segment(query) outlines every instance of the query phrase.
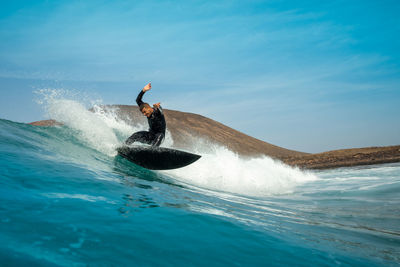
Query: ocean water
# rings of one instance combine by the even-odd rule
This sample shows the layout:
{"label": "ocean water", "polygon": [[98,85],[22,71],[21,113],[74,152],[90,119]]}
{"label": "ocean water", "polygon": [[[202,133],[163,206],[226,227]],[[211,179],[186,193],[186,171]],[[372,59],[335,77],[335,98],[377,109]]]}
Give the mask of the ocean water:
{"label": "ocean water", "polygon": [[[98,106],[91,113],[80,101],[48,95],[43,102],[46,111],[51,117],[64,123],[62,127],[38,127],[1,119],[0,125],[0,266],[141,266],[359,266],[398,266],[400,262],[400,164],[391,164],[320,171],[306,172],[286,166],[267,157],[257,158],[242,158],[223,147],[201,140],[194,140],[190,150],[203,155],[199,161],[185,168],[168,171],[152,171],[141,168],[116,155],[115,148],[134,131],[147,128],[134,122],[127,123],[116,116],[112,110],[105,110]],[[168,134],[164,146],[174,147],[172,139]]]}

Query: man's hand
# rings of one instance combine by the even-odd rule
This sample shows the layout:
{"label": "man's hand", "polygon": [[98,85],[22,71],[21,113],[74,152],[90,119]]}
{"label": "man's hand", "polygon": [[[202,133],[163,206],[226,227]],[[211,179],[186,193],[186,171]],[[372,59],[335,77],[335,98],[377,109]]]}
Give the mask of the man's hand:
{"label": "man's hand", "polygon": [[145,92],[151,89],[151,82],[149,83],[142,89],[143,91],[144,92]]}
{"label": "man's hand", "polygon": [[155,103],[157,104],[153,104],[153,106],[156,110],[157,109],[160,107],[160,103]]}

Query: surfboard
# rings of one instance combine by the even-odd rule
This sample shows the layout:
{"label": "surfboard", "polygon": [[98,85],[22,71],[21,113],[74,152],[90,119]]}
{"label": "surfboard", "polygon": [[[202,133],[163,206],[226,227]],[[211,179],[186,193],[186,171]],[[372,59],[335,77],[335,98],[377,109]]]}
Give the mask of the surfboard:
{"label": "surfboard", "polygon": [[117,148],[117,150],[119,155],[136,164],[142,167],[153,170],[167,170],[179,168],[186,166],[198,160],[201,156],[196,154],[174,149],[162,147],[140,146],[124,146]]}

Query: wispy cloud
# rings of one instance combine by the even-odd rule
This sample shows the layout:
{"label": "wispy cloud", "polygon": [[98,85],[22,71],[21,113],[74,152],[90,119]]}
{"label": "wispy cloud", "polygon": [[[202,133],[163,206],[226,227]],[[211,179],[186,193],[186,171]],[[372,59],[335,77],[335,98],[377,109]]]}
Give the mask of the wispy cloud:
{"label": "wispy cloud", "polygon": [[[394,105],[393,99],[400,98],[400,53],[394,47],[400,41],[396,34],[399,26],[396,22],[398,6],[387,7],[379,3],[359,4],[355,2],[316,2],[311,5],[301,2],[273,1],[215,1],[211,2],[193,1],[104,1],[62,1],[54,2],[40,1],[28,6],[19,8],[0,18],[0,63],[0,77],[26,78],[48,80],[65,80],[108,84],[98,89],[106,95],[111,88],[128,81],[134,85],[152,80],[156,90],[158,84],[162,89],[158,96],[173,108],[200,113],[239,127],[239,131],[246,129],[250,124],[262,121],[281,126],[276,133],[289,130],[282,122],[320,123],[321,128],[328,127],[321,114],[331,119],[337,108],[350,111],[357,107],[361,110],[379,96],[379,105]],[[252,117],[246,114],[248,108],[256,107],[257,111]],[[353,119],[349,117],[338,123],[344,125]],[[310,145],[314,140],[310,139],[301,143]],[[307,129],[298,129],[305,137]],[[360,115],[352,120],[364,120]],[[120,96],[121,102],[127,101],[125,97]],[[377,113],[386,116],[382,111],[377,109]],[[256,125],[262,132],[265,127]],[[388,116],[400,115],[398,111]]]}

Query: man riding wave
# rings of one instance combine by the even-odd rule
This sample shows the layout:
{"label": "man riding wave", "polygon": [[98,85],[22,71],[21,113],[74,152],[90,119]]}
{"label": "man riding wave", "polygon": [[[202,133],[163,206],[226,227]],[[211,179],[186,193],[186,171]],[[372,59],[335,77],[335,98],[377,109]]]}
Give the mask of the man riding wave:
{"label": "man riding wave", "polygon": [[152,108],[148,103],[144,103],[142,100],[143,94],[151,89],[151,83],[148,83],[141,91],[137,97],[136,101],[142,114],[146,116],[148,121],[149,127],[149,131],[140,131],[133,134],[124,142],[129,145],[135,142],[139,142],[151,145],[152,146],[160,146],[165,137],[166,125],[165,119],[163,113],[160,103],[153,104]]}

